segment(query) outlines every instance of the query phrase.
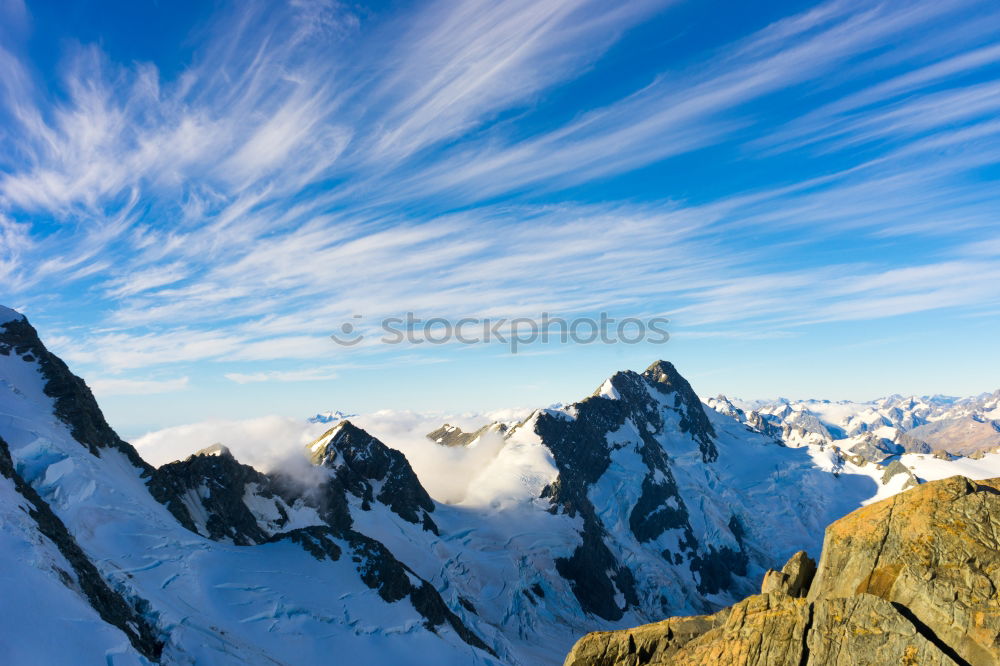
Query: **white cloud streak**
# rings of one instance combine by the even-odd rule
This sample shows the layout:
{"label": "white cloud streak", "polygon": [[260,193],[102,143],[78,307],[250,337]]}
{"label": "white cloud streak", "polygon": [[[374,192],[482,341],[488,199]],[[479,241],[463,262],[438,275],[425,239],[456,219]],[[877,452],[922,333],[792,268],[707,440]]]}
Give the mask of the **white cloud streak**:
{"label": "white cloud streak", "polygon": [[[998,87],[987,74],[1000,58],[996,45],[980,43],[994,14],[969,19],[967,2],[880,4],[832,1],[704,53],[682,68],[665,67],[637,90],[574,114],[548,114],[545,94],[586,74],[631,29],[670,4],[650,1],[620,5],[582,1],[492,3],[474,0],[423,4],[412,14],[376,21],[335,3],[296,1],[286,15],[254,6],[219,17],[188,69],[167,81],[152,63],[115,64],[94,45],[78,45],[68,54],[59,101],[52,99],[10,46],[0,48],[0,284],[7,296],[22,301],[56,289],[92,300],[101,328],[58,345],[72,361],[113,373],[193,361],[286,361],[289,369],[227,373],[236,383],[332,379],[334,365],[305,366],[334,352],[325,335],[356,313],[370,322],[409,310],[449,317],[588,313],[609,308],[671,316],[679,326],[738,326],[749,335],[766,335],[773,327],[880,317],[944,308],[996,308],[1000,295],[988,282],[969,290],[966,281],[996,273],[992,260],[963,253],[957,240],[904,261],[836,257],[812,266],[796,260],[796,252],[843,234],[863,233],[872,239],[952,233],[996,226],[996,205],[965,174],[996,163],[1000,140]],[[766,150],[759,159],[839,157],[835,167],[700,204],[670,199],[669,182],[658,201],[569,202],[557,193],[720,145],[735,153]],[[758,105],[785,95],[801,102],[802,112],[762,112]],[[908,67],[880,52],[911,35]],[[520,117],[531,118],[535,132],[519,132]]]}
{"label": "white cloud streak", "polygon": [[167,380],[156,379],[142,380],[114,378],[96,378],[90,380],[89,385],[97,396],[102,397],[117,395],[148,395],[174,392],[186,389],[189,384],[189,377],[181,377]]}

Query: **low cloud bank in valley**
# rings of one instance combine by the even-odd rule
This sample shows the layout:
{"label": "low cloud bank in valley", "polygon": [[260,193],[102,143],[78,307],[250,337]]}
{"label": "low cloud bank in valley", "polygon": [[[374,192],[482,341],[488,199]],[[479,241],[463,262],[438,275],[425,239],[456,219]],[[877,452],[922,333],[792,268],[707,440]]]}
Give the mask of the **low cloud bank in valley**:
{"label": "low cloud bank in valley", "polygon": [[[145,434],[132,442],[147,461],[156,466],[187,457],[196,451],[216,443],[226,445],[238,460],[265,472],[283,471],[312,484],[320,480],[306,458],[306,446],[334,424],[311,423],[306,420],[279,416],[265,416],[246,420],[215,420],[167,428]],[[471,480],[495,457],[504,443],[500,436],[487,436],[473,448],[441,446],[427,439],[425,435],[446,422],[470,431],[497,420],[512,421],[525,418],[530,410],[512,409],[480,414],[434,414],[388,410],[349,417],[350,421],[405,455],[425,488],[436,500],[447,503],[461,502],[465,497]]]}

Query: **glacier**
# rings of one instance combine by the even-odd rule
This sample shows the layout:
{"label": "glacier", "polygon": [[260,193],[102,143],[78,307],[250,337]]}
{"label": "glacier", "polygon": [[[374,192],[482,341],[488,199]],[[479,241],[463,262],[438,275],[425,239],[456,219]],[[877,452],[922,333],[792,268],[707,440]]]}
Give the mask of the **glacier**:
{"label": "glacier", "polygon": [[[301,451],[306,477],[246,466],[221,445],[155,468],[109,427],[87,385],[47,350],[25,318],[5,308],[0,311],[0,557],[6,622],[0,633],[0,658],[5,663],[319,664],[342,658],[363,663],[444,664],[558,664],[582,633],[633,626],[672,615],[709,612],[740,599],[758,586],[764,573],[801,548],[817,554],[827,524],[862,505],[924,480],[960,473],[978,479],[1000,474],[1000,453],[986,453],[975,458],[904,451],[875,459],[858,454],[843,441],[889,425],[865,415],[853,421],[866,427],[837,426],[869,408],[786,409],[787,403],[763,405],[719,398],[703,403],[673,365],[659,360],[644,372],[620,371],[575,404],[538,409],[519,421],[494,423],[470,434],[445,430],[449,442],[427,440],[427,446],[477,447],[488,437],[495,446],[459,502],[443,503],[430,496],[404,455],[342,415],[323,423],[330,428]],[[981,408],[958,402],[948,409],[990,413],[985,397]]]}

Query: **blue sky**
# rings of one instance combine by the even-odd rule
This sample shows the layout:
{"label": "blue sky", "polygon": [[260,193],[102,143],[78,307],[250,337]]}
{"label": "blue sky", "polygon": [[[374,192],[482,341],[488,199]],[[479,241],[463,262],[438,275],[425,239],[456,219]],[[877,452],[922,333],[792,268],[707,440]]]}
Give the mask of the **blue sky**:
{"label": "blue sky", "polygon": [[[338,3],[303,0],[280,3],[0,2],[0,302],[26,312],[52,348],[94,387],[113,424],[127,433],[210,418],[308,414],[323,409],[483,410],[577,400],[618,368],[642,368],[657,357],[673,360],[701,394],[868,399],[891,392],[969,394],[998,388],[1000,309],[1000,6],[964,1],[779,3],[525,1]],[[327,336],[357,313],[364,327],[409,311],[425,317],[614,316],[669,317],[672,340],[665,345],[537,345],[514,357],[498,345],[386,346],[337,347]]]}

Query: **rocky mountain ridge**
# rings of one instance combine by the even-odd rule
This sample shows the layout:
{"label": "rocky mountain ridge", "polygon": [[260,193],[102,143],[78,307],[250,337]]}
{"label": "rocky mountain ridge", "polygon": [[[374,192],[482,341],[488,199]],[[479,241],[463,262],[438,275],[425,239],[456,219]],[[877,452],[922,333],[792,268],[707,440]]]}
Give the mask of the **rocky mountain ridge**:
{"label": "rocky mountain ridge", "polygon": [[[873,496],[879,487],[896,493],[908,476],[897,470],[883,483],[844,464],[833,474],[814,449],[786,447],[764,432],[705,407],[687,382],[669,362],[657,361],[644,372],[617,372],[588,397],[569,406],[537,410],[522,422],[483,430],[501,440],[497,452],[471,481],[469,497],[459,505],[443,505],[430,497],[404,455],[343,417],[303,451],[296,465],[264,471],[242,464],[221,444],[154,469],[109,427],[87,386],[46,349],[23,316],[0,317],[0,433],[7,445],[12,473],[0,486],[20,507],[31,489],[36,513],[47,510],[64,525],[65,537],[45,538],[38,523],[26,522],[15,541],[32,551],[52,600],[76,594],[104,647],[85,647],[81,636],[65,643],[67,650],[121,663],[319,663],[345,645],[360,661],[404,660],[413,654],[440,664],[556,664],[579,635],[595,629],[615,629],[678,613],[710,613],[751,593],[772,566],[800,549],[816,549],[823,527]],[[84,585],[55,542],[77,542]]]}
{"label": "rocky mountain ridge", "polygon": [[1000,515],[1000,479],[974,481],[958,476],[927,484],[856,511],[833,523],[827,530],[818,569],[804,553],[796,554],[781,571],[767,572],[761,592],[711,616],[677,617],[628,630],[588,634],[576,644],[564,663],[568,666],[712,665],[722,663],[744,666],[789,666],[843,664],[894,664],[994,666],[1000,662]]}
{"label": "rocky mountain ridge", "polygon": [[963,398],[941,396],[907,397],[897,395],[862,403],[845,401],[809,400],[744,401],[720,395],[707,401],[710,407],[773,437],[790,446],[816,445],[836,446],[852,455],[859,455],[872,462],[881,462],[887,458],[905,453],[914,453],[977,457],[1000,448],[1000,391]]}

